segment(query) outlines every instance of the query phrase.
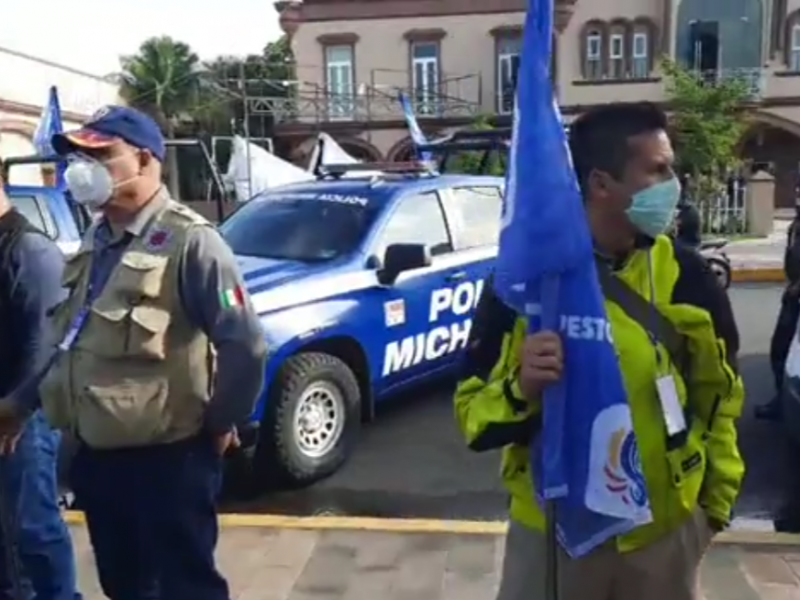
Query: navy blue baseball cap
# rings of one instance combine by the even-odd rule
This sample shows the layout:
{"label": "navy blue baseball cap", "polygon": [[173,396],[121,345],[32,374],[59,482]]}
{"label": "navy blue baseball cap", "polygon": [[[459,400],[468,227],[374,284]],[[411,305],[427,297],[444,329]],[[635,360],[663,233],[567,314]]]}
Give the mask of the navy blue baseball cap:
{"label": "navy blue baseball cap", "polygon": [[54,135],[51,140],[52,146],[56,153],[63,156],[77,151],[106,148],[116,144],[121,140],[134,147],[148,151],[160,161],[164,161],[166,150],[164,138],[159,126],[151,117],[133,108],[122,106],[107,106],[97,112],[77,130]]}

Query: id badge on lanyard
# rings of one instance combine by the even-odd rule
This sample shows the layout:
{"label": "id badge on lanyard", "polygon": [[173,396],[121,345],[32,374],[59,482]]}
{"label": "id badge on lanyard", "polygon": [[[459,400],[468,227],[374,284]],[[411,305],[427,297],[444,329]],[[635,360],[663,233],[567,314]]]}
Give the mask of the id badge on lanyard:
{"label": "id badge on lanyard", "polygon": [[80,333],[84,326],[89,314],[90,308],[87,306],[83,306],[73,320],[70,325],[64,338],[58,346],[61,351],[68,351],[72,349]]}
{"label": "id badge on lanyard", "polygon": [[92,263],[86,295],[83,304],[76,315],[71,322],[63,339],[58,346],[59,350],[64,351],[68,351],[72,349],[85,325],[91,311],[91,305],[94,300],[94,294],[96,279],[98,274],[95,261]]}
{"label": "id badge on lanyard", "polygon": [[[659,342],[654,333],[650,331],[649,335],[656,355],[657,367],[656,389],[667,430],[667,435],[672,436],[684,432],[687,426],[684,412],[681,405],[676,383],[673,375],[668,372],[668,360],[663,357],[659,346]],[[655,311],[655,290],[651,256],[648,252],[648,274],[651,296],[650,301]]]}

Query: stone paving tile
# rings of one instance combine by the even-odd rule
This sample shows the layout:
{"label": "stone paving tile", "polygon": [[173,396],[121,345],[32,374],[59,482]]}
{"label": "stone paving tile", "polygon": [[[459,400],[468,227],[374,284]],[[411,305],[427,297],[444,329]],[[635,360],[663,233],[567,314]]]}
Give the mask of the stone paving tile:
{"label": "stone paving tile", "polygon": [[[503,553],[503,541],[501,537],[445,534],[412,534],[347,531],[276,530],[247,528],[229,528],[222,531],[218,553],[220,567],[230,582],[234,600],[494,600],[499,582],[499,569]],[[742,547],[717,544],[708,554],[703,566],[702,588],[704,600],[800,600],[800,549]],[[84,528],[76,527],[73,532],[79,564],[79,579],[85,600],[102,600],[94,569],[93,557]]]}

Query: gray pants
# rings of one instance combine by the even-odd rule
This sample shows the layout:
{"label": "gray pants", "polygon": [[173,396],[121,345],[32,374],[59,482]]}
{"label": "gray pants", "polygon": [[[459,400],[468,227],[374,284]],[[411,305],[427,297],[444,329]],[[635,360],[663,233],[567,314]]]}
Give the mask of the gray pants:
{"label": "gray pants", "polygon": [[[697,600],[701,597],[698,584],[699,566],[713,536],[705,515],[698,510],[682,527],[647,547],[625,554],[618,553],[613,541],[578,559],[570,559],[561,549],[558,556],[560,600]],[[497,600],[545,600],[546,541],[543,534],[511,521],[506,543],[502,571],[502,579]]]}

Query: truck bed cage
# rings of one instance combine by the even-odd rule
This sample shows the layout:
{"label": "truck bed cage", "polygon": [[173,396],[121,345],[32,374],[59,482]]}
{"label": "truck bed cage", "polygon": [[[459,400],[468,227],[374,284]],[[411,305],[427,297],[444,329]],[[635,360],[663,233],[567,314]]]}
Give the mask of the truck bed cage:
{"label": "truck bed cage", "polygon": [[[177,148],[186,147],[195,147],[199,148],[205,162],[210,170],[211,182],[218,192],[216,200],[217,217],[220,223],[225,215],[223,204],[225,200],[224,184],[218,169],[213,161],[206,145],[203,141],[195,138],[187,138],[183,139],[165,139],[165,146]],[[3,179],[7,184],[10,180],[9,175],[10,168],[14,166],[44,164],[63,164],[66,158],[56,155],[30,155],[26,156],[15,156],[2,159],[2,173]]]}
{"label": "truck bed cage", "polygon": [[498,128],[483,130],[465,130],[457,131],[444,138],[426,143],[417,145],[417,153],[429,153],[438,159],[440,172],[447,172],[448,160],[462,152],[472,152],[481,153],[479,168],[479,173],[486,173],[492,156],[496,155],[500,164],[504,167],[510,147],[512,132],[511,128]]}
{"label": "truck bed cage", "polygon": [[376,173],[390,175],[417,175],[422,176],[435,174],[434,166],[420,161],[407,161],[405,162],[368,162],[318,165],[315,174],[318,179],[331,178],[338,179],[349,173],[363,173],[366,177]]}
{"label": "truck bed cage", "polygon": [[62,157],[55,155],[46,156],[34,155],[30,155],[28,156],[14,156],[3,159],[2,164],[2,172],[3,180],[7,182],[9,181],[9,174],[11,167],[16,166],[57,163],[63,161]]}

